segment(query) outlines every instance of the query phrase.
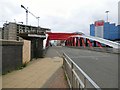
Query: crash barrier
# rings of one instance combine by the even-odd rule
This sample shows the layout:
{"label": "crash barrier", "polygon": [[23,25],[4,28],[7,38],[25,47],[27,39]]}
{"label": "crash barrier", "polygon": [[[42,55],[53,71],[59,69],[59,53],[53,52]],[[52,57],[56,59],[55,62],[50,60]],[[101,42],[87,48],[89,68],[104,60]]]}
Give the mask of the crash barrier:
{"label": "crash barrier", "polygon": [[64,53],[63,54],[63,65],[67,79],[69,86],[71,89],[76,88],[82,89],[89,88],[93,88],[97,90],[101,90],[99,86],[84,72],[75,62]]}

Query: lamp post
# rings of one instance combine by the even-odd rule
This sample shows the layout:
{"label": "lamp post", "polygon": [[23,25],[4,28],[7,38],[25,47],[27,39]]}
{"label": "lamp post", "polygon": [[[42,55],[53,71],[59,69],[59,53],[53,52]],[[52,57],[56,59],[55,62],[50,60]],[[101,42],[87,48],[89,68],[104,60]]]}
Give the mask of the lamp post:
{"label": "lamp post", "polygon": [[109,11],[104,12],[107,14],[107,23],[108,21],[108,15]]}

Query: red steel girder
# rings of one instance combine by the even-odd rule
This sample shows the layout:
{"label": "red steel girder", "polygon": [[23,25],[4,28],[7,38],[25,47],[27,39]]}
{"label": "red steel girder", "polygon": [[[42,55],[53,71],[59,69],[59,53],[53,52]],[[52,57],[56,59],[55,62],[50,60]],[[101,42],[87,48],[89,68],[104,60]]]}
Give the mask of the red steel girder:
{"label": "red steel girder", "polygon": [[48,34],[49,40],[67,40],[68,37],[75,35],[81,35],[83,34],[71,33],[57,33],[49,32],[45,32]]}

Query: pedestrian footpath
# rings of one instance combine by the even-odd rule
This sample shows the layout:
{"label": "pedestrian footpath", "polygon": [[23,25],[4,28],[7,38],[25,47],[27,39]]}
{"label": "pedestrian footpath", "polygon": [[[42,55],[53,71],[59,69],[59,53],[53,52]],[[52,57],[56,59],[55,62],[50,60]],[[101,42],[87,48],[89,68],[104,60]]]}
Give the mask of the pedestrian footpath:
{"label": "pedestrian footpath", "polygon": [[[2,88],[58,88],[56,87],[61,88],[65,88],[69,87],[67,85],[67,81],[65,79],[63,69],[62,67],[63,63],[63,59],[59,57],[51,57],[53,58],[46,57],[48,58],[37,59],[30,62],[27,66],[27,67],[24,68],[20,70],[16,70],[12,72],[2,76]],[[55,85],[54,83],[55,83],[57,84]],[[51,81],[55,81],[53,82]]]}

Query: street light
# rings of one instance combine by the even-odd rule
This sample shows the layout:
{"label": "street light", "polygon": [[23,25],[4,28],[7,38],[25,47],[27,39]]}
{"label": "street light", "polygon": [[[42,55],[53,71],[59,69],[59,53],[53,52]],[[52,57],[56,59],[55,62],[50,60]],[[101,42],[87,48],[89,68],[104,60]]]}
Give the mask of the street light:
{"label": "street light", "polygon": [[104,12],[107,14],[107,23],[108,21],[108,15],[109,11]]}

